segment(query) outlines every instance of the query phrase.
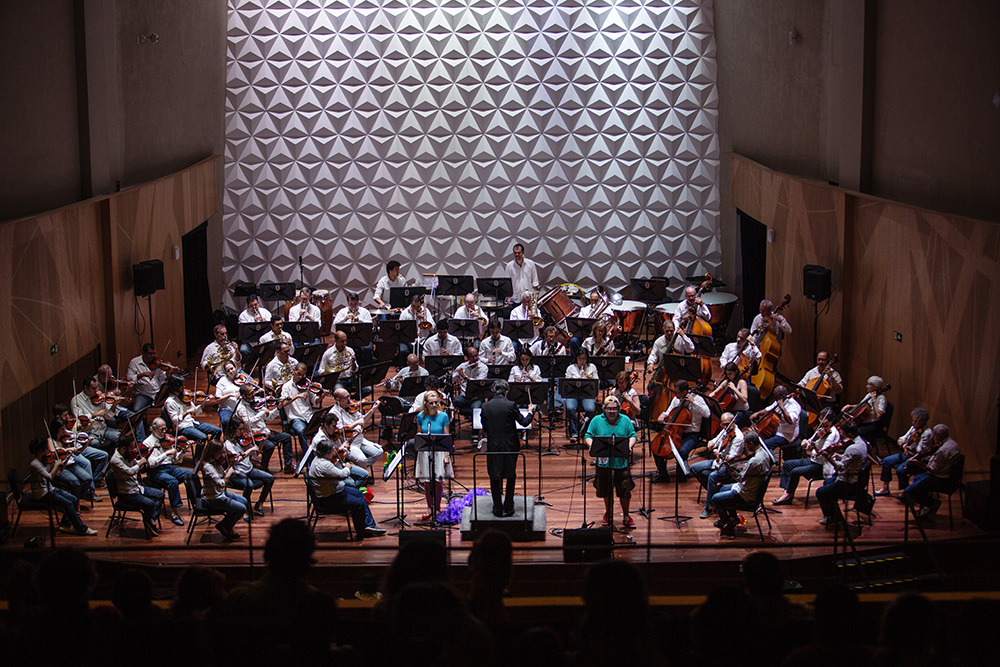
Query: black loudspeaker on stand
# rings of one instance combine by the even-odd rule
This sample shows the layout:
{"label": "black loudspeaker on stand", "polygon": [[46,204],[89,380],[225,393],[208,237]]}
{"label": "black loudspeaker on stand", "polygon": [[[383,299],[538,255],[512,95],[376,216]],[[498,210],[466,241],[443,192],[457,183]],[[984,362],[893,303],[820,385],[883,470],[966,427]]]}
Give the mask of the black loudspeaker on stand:
{"label": "black loudspeaker on stand", "polygon": [[807,299],[818,302],[828,300],[832,293],[832,285],[831,272],[829,269],[816,265],[805,265],[803,269],[803,289],[804,295]]}
{"label": "black loudspeaker on stand", "polygon": [[136,296],[147,296],[164,289],[165,285],[164,281],[163,264],[162,260],[148,260],[132,265],[133,274],[134,288]]}

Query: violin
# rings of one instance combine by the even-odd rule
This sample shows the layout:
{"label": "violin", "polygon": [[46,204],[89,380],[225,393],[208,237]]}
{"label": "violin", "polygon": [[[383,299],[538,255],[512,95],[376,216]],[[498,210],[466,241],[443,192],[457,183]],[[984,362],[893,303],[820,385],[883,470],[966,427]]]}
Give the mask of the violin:
{"label": "violin", "polygon": [[41,460],[46,465],[55,463],[57,459],[65,462],[68,459],[73,455],[73,452],[64,448],[57,447],[53,450],[50,450],[43,455]]}
{"label": "violin", "polygon": [[60,437],[60,442],[65,445],[71,445],[82,446],[89,442],[89,436],[85,433],[78,433],[74,434],[66,434]]}
{"label": "violin", "polygon": [[160,369],[164,370],[167,374],[173,374],[182,372],[180,368],[165,361],[164,361],[157,357],[152,360],[147,366],[153,371]]}
{"label": "violin", "polygon": [[211,397],[203,390],[193,391],[185,388],[182,392],[181,400],[185,403],[193,403],[199,406]]}
{"label": "violin", "polygon": [[258,397],[254,399],[253,406],[255,410],[259,411],[265,408],[269,410],[273,410],[277,408],[279,404],[279,398],[272,396],[268,396],[266,397]]}

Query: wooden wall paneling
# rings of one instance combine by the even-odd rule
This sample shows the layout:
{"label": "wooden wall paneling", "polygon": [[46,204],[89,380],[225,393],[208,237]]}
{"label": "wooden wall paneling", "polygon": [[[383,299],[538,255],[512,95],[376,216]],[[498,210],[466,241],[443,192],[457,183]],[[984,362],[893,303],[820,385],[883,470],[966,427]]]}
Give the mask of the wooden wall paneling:
{"label": "wooden wall paneling", "polygon": [[[0,224],[0,311],[0,347],[5,351],[0,368],[0,406],[8,405],[103,342],[106,332],[103,282],[105,254],[102,243],[99,201],[94,200],[32,217]],[[51,345],[59,346],[55,354],[50,354]]]}

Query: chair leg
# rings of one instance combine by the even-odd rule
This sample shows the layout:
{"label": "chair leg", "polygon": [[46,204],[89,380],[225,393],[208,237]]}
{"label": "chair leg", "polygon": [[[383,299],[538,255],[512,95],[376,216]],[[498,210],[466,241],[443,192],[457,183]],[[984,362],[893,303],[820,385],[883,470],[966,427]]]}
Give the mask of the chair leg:
{"label": "chair leg", "polygon": [[[754,516],[758,530],[760,541],[764,543],[764,538],[759,519],[759,517],[756,513]],[[766,512],[765,517],[766,519]],[[768,522],[769,524],[769,519]]]}
{"label": "chair leg", "polygon": [[197,516],[193,511],[189,521],[185,545],[189,545],[193,535],[193,531],[197,522]]}
{"label": "chair leg", "polygon": [[12,540],[15,534],[20,522],[22,512],[21,508],[17,505],[17,512],[11,530],[11,531],[9,536]]}

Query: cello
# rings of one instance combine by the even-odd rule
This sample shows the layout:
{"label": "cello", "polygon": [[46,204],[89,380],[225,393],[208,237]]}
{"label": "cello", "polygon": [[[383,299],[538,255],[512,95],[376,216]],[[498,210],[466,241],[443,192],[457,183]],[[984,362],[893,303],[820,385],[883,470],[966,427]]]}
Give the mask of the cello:
{"label": "cello", "polygon": [[762,317],[762,324],[750,333],[761,354],[758,371],[751,378],[751,383],[759,388],[762,401],[769,397],[774,386],[775,368],[781,353],[781,343],[778,337],[771,329],[772,317],[775,314],[781,313],[790,303],[791,295],[786,293],[781,304],[773,310],[771,316]]}
{"label": "cello", "polygon": [[[748,429],[756,432],[762,441],[774,435],[777,431],[781,418],[778,414],[778,408],[784,413],[784,407],[779,407],[779,403],[776,400],[772,405],[765,409],[763,413],[755,420],[751,418],[751,425]],[[786,395],[783,400],[794,399],[801,393],[802,387],[798,387]]]}
{"label": "cello", "polygon": [[[815,393],[818,399],[822,400],[828,404],[833,400],[832,386],[828,378],[829,374],[833,370],[832,365],[839,361],[839,355],[835,352],[832,357],[828,360],[824,369],[820,376],[806,383],[805,388]],[[809,426],[813,428],[818,420],[818,413],[809,412]]]}
{"label": "cello", "polygon": [[668,415],[662,430],[655,434],[650,444],[651,453],[662,458],[672,456],[671,446],[679,450],[683,436],[684,429],[692,423],[692,413],[687,408],[687,400],[682,400],[673,412]]}

